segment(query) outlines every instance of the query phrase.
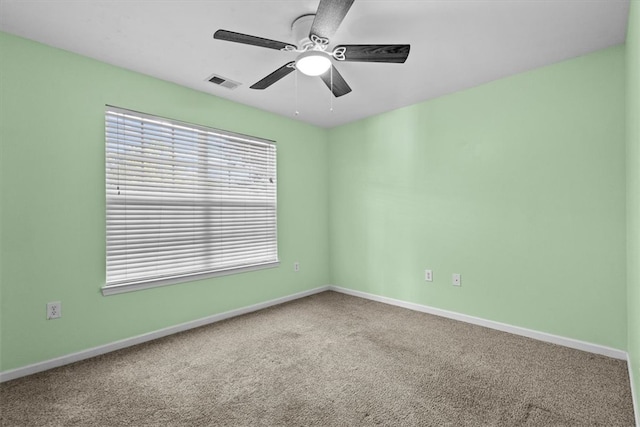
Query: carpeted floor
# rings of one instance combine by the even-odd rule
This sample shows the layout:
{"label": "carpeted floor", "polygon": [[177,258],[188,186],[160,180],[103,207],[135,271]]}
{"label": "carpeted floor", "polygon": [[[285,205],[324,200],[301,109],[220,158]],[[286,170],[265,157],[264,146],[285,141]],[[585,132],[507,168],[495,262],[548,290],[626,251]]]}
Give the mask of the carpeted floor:
{"label": "carpeted floor", "polygon": [[625,362],[337,293],[327,292],[38,374],[5,383],[0,386],[0,419],[4,426],[261,426],[347,426],[370,425],[403,426],[535,426],[568,425],[632,426],[634,422],[627,368]]}

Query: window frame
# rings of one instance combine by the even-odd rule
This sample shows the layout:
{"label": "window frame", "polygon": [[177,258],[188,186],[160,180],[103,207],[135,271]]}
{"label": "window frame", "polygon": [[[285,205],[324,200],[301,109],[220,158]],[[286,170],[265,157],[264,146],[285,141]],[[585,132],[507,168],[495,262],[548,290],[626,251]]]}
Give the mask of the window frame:
{"label": "window frame", "polygon": [[[104,139],[105,147],[105,187],[105,283],[101,290],[103,295],[110,295],[204,279],[278,267],[280,263],[278,248],[277,217],[277,153],[275,141],[181,121],[113,106],[107,104],[104,111],[105,129]],[[165,126],[172,126],[174,130],[178,128],[191,130],[199,136],[193,138],[193,143],[209,143],[203,140],[199,133],[215,135],[215,138],[221,138],[228,145],[222,151],[240,143],[259,145],[268,145],[267,151],[272,155],[267,167],[273,169],[273,190],[268,190],[268,185],[264,187],[264,194],[268,197],[263,213],[273,209],[273,221],[267,221],[268,225],[265,230],[273,230],[273,236],[263,240],[275,246],[275,257],[264,262],[248,263],[225,267],[211,269],[204,271],[200,270],[188,271],[163,276],[134,278],[132,279],[108,281],[109,267],[109,224],[110,200],[115,204],[109,193],[109,178],[113,179],[113,170],[110,175],[110,163],[109,148],[113,149],[113,142],[109,142],[110,135],[114,135],[109,130],[109,118],[110,112],[127,115],[144,120],[154,121]],[[216,199],[221,206],[224,201],[223,195],[214,199],[208,194],[205,202],[203,198],[187,199],[178,206],[195,206],[198,201],[205,204]],[[193,164],[201,167],[204,162],[207,168],[212,167],[207,164],[215,157],[207,156],[204,161],[200,159]],[[220,173],[225,168],[215,169],[206,169],[205,174],[213,173]],[[191,149],[198,151],[204,149],[208,153],[211,147],[198,146]],[[253,203],[250,198],[238,202],[237,206]],[[206,219],[197,224],[210,224],[214,220]],[[230,190],[227,195],[238,195]],[[172,151],[172,158],[176,158],[176,152]],[[170,187],[172,192],[176,192],[175,187]],[[120,204],[122,196],[111,196],[115,198],[120,197]],[[115,156],[123,156],[118,152]],[[248,165],[256,166],[256,162]],[[118,151],[122,150],[118,144]],[[172,262],[172,258],[165,262]],[[118,171],[118,181],[120,176]]]}

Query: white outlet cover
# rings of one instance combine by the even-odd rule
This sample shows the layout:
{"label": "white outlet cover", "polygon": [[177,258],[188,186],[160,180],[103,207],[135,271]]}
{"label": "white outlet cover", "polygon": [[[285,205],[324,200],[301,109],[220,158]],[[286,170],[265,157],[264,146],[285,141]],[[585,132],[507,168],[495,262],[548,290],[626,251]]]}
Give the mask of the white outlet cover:
{"label": "white outlet cover", "polygon": [[452,282],[453,286],[461,286],[461,274],[457,274],[457,273],[452,275]]}
{"label": "white outlet cover", "polygon": [[425,281],[431,282],[433,281],[433,277],[432,270],[427,270],[429,269],[425,270]]}
{"label": "white outlet cover", "polygon": [[53,302],[47,303],[47,318],[48,320],[52,319],[56,319],[61,317],[61,302],[57,301],[59,302]]}

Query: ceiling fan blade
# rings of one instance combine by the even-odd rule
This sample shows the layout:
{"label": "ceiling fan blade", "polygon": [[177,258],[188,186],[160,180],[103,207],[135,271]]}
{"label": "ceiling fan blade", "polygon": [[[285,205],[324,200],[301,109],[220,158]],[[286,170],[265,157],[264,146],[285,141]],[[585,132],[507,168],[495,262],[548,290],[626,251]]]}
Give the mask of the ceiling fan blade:
{"label": "ceiling fan blade", "polygon": [[316,13],[310,32],[310,39],[312,35],[325,39],[331,38],[340,25],[355,0],[321,0]]}
{"label": "ceiling fan blade", "polygon": [[[352,91],[352,90],[342,76],[334,66],[332,66],[332,69],[326,72],[320,76],[327,86],[332,92],[335,97],[339,97],[347,94]],[[332,71],[333,75],[330,75]]]}
{"label": "ceiling fan blade", "polygon": [[[337,46],[334,51],[337,60],[356,62],[373,62],[396,63],[404,63],[409,55],[410,45],[406,44],[394,44],[390,45],[343,45]],[[343,51],[343,59],[341,59],[340,51]]]}
{"label": "ceiling fan blade", "polygon": [[240,33],[219,29],[214,34],[214,39],[229,41],[273,49],[280,50],[284,49],[290,46],[295,49],[296,47],[288,43],[272,40]]}
{"label": "ceiling fan blade", "polygon": [[296,61],[292,61],[279,68],[256,83],[249,87],[252,89],[256,89],[260,90],[265,89],[275,83],[295,70],[293,65]]}

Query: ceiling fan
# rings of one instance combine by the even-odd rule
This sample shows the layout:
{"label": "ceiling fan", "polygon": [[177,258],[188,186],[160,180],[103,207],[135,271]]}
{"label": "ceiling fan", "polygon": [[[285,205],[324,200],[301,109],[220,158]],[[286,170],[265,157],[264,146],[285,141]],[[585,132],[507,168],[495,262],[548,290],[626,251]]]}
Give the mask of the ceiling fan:
{"label": "ceiling fan", "polygon": [[410,45],[406,44],[367,45],[360,44],[354,45],[337,45],[331,52],[327,50],[333,36],[351,7],[355,0],[321,0],[315,14],[307,14],[299,17],[292,23],[292,31],[298,42],[298,45],[220,29],[215,32],[214,39],[222,40],[278,50],[298,53],[297,59],[287,63],[251,86],[251,89],[266,89],[295,70],[311,76],[319,76],[336,97],[344,96],[352,90],[332,63],[332,59],[341,62],[365,62],[404,63],[409,55]]}

